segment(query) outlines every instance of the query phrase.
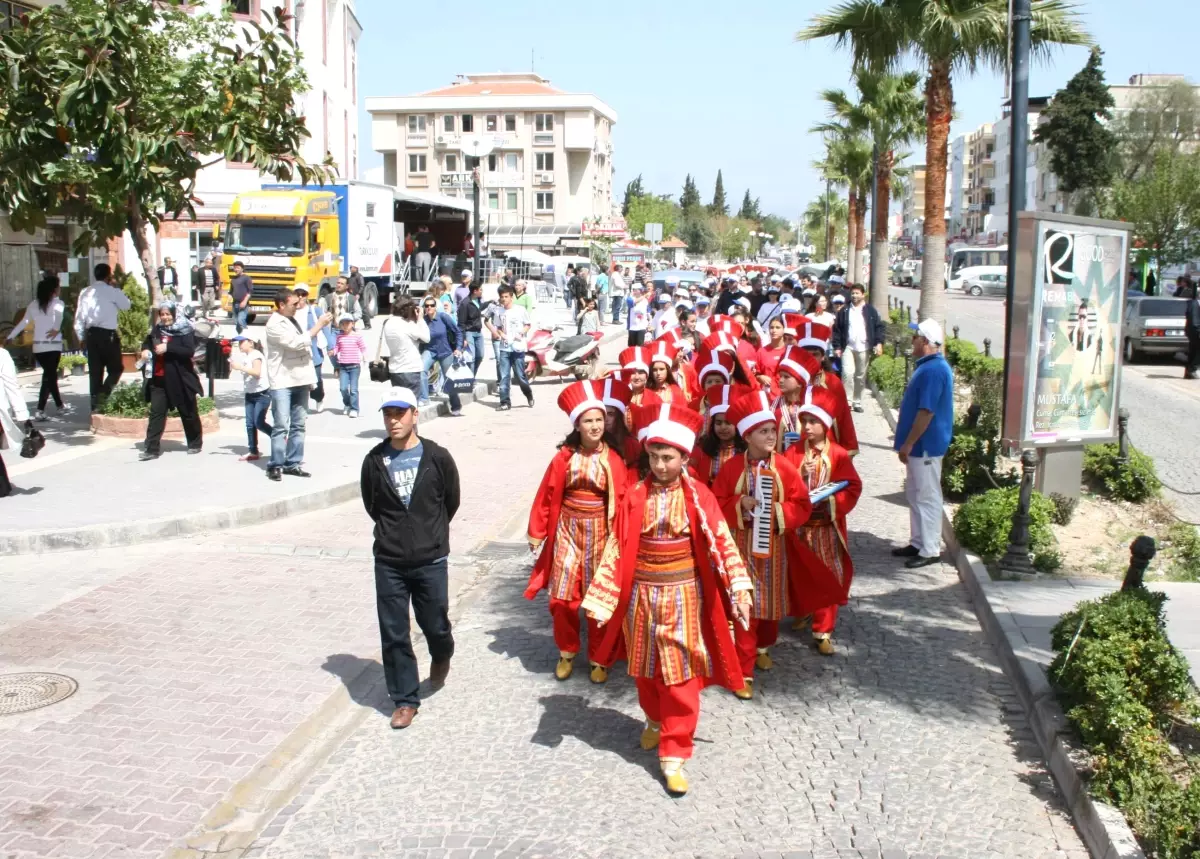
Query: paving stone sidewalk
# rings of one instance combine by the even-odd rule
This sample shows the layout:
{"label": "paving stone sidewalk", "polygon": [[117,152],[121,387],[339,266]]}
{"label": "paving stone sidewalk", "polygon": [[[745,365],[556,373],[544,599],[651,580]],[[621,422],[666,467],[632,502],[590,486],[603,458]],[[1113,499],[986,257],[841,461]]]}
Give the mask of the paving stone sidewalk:
{"label": "paving stone sidewalk", "polygon": [[1084,859],[1087,854],[1061,805],[1014,692],[997,665],[953,569],[946,565],[903,571],[886,552],[908,534],[899,467],[888,448],[886,428],[873,403],[859,421],[863,453],[857,460],[868,489],[850,523],[857,573],[852,601],[839,622],[837,656],[820,658],[803,635],[787,632],[776,650],[776,668],[762,677],[749,704],[717,689],[705,691],[689,796],[673,801],[662,790],[654,755],[637,748],[641,717],[631,680],[616,670],[607,686],[592,686],[583,672],[562,684],[551,675],[556,654],[544,601],[522,599],[527,560],[497,555],[456,627],[457,651],[447,687],[427,700],[411,729],[395,733],[386,726],[386,701],[364,702],[379,708],[316,775],[304,793],[269,826],[249,855],[269,859],[332,859],[336,857],[731,857],[1045,857]]}

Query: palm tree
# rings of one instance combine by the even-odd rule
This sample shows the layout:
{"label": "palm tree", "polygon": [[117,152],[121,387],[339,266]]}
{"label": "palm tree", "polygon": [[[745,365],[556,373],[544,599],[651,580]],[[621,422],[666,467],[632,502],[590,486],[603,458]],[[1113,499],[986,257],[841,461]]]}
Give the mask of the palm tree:
{"label": "palm tree", "polygon": [[[831,191],[828,196],[822,195],[809,203],[801,218],[804,229],[812,236],[822,235],[823,256],[825,260],[834,258],[837,236],[837,223],[847,220],[848,212],[846,201]],[[826,233],[826,208],[827,204],[830,232]],[[829,238],[832,233],[833,239]]]}
{"label": "palm tree", "polygon": [[841,129],[826,136],[826,158],[815,165],[837,185],[848,189],[847,200],[847,276],[850,282],[858,281],[860,253],[865,246],[866,193],[871,181],[872,167],[872,156],[871,145],[863,135],[846,126],[831,126],[830,130]]}
{"label": "palm tree", "polygon": [[890,212],[891,182],[896,165],[903,155],[898,156],[897,149],[909,145],[925,136],[924,100],[916,90],[920,77],[915,71],[899,74],[878,73],[863,69],[855,71],[855,81],[859,96],[857,103],[841,90],[824,90],[821,95],[832,118],[868,134],[873,144],[876,157],[877,200],[873,214],[873,249],[871,261],[870,293],[872,302],[882,314],[887,311],[888,217]]}
{"label": "palm tree", "polygon": [[[925,70],[926,165],[924,255],[920,317],[943,319],[946,234],[944,211],[949,128],[953,109],[952,73],[974,74],[980,67],[1002,69],[1008,66],[1008,0],[846,0],[825,14],[816,16],[810,25],[795,35],[798,42],[832,37],[838,46],[850,48],[855,67],[881,71],[893,71],[909,56],[916,58]],[[1091,43],[1072,5],[1066,0],[1032,0],[1031,44],[1036,57],[1045,57],[1053,45],[1082,45]]]}

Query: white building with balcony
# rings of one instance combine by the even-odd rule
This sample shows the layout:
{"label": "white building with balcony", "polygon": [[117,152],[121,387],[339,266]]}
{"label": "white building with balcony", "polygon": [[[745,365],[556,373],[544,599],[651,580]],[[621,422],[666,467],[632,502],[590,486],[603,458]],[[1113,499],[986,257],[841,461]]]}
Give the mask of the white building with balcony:
{"label": "white building with balcony", "polygon": [[383,182],[401,188],[471,198],[476,168],[482,180],[481,225],[492,249],[522,246],[549,250],[586,245],[586,232],[605,232],[613,217],[612,127],[618,119],[614,110],[593,94],[563,92],[535,73],[462,74],[449,86],[416,95],[366,99],[372,119],[372,148],[383,155]]}

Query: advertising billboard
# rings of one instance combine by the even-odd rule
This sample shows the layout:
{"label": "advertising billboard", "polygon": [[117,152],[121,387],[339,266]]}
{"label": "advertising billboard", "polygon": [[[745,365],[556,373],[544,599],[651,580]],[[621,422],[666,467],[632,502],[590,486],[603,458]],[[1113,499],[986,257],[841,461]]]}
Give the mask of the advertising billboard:
{"label": "advertising billboard", "polygon": [[1022,212],[1015,288],[1009,317],[1012,330],[1005,402],[1004,437],[1009,446],[1075,446],[1116,438],[1121,364],[1121,341],[1129,235],[1126,224],[1058,215],[1048,216]]}

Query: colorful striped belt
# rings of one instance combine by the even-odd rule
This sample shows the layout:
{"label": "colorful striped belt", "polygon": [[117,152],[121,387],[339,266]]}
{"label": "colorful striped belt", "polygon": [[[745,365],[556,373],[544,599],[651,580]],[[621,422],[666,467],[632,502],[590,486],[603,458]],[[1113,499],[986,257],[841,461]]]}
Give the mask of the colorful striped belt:
{"label": "colorful striped belt", "polygon": [[562,511],[576,518],[603,518],[606,514],[606,496],[585,490],[567,490],[564,494]]}
{"label": "colorful striped belt", "polygon": [[634,573],[635,581],[654,586],[660,586],[686,583],[695,580],[696,574],[690,537],[667,539],[642,538],[639,544]]}

